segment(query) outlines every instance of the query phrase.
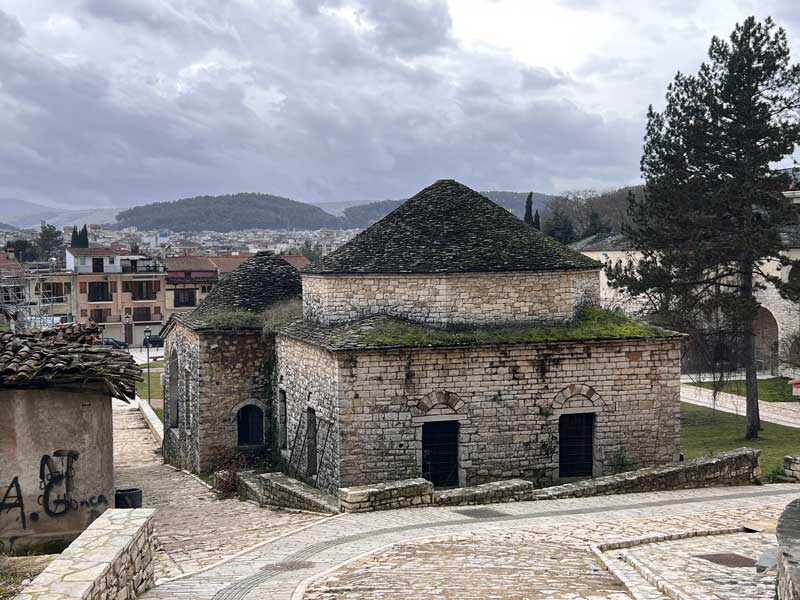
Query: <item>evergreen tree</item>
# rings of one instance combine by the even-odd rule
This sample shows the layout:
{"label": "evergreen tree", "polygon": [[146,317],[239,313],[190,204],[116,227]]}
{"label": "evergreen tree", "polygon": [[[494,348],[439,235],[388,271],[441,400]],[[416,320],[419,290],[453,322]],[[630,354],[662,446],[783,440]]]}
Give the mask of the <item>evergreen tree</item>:
{"label": "evergreen tree", "polygon": [[530,192],[527,197],[526,200],[524,217],[524,221],[526,224],[533,225],[534,222],[532,208],[532,192]]}
{"label": "evergreen tree", "polygon": [[38,258],[40,260],[48,260],[52,258],[58,258],[63,249],[63,235],[61,231],[54,226],[49,224],[43,223],[41,226],[40,232],[35,242]]}
{"label": "evergreen tree", "polygon": [[543,232],[547,235],[566,245],[577,241],[574,224],[571,217],[558,206],[556,206],[550,216],[544,221]]}
{"label": "evergreen tree", "polygon": [[76,225],[74,225],[73,228],[72,232],[71,237],[70,247],[78,247],[77,245],[78,243],[79,233]]}
{"label": "evergreen tree", "polygon": [[791,63],[786,33],[769,19],[761,23],[751,16],[736,26],[728,41],[713,37],[707,59],[695,76],[678,73],[667,91],[664,112],[648,111],[642,171],[646,186],[644,195],[630,198],[629,213],[633,224],[624,231],[644,256],[639,264],[615,265],[607,270],[612,284],[640,296],[662,298],[661,310],[669,321],[723,322],[739,342],[738,355],[746,370],[747,415],[745,438],[757,438],[760,424],[757,389],[754,323],[759,307],[755,292],[770,281],[785,297],[800,299],[800,290],[761,269],[769,260],[793,266],[799,263],[783,256],[780,229],[797,217],[792,205],[781,193],[789,187],[789,177],[770,171],[770,165],[792,154],[800,139],[800,65]]}
{"label": "evergreen tree", "polygon": [[610,233],[612,229],[611,225],[604,221],[598,211],[594,209],[591,209],[589,217],[589,221],[586,227],[581,234],[581,239],[602,233]]}
{"label": "evergreen tree", "polygon": [[79,246],[77,247],[84,248],[89,248],[89,239],[87,226],[85,223],[79,233]]}
{"label": "evergreen tree", "polygon": [[537,229],[537,230],[541,230],[540,216],[539,213],[538,209],[536,209],[533,219],[533,227]]}

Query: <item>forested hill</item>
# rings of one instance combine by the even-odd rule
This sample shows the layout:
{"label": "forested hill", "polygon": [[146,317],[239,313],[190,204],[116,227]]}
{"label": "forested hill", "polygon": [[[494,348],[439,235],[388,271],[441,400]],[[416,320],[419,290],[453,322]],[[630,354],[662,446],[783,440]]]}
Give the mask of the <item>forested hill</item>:
{"label": "forested hill", "polygon": [[347,227],[344,218],[332,215],[315,206],[268,194],[254,193],[241,193],[221,196],[201,196],[173,201],[156,203],[139,206],[123,211],[117,215],[117,222],[120,227],[134,226],[146,230],[168,229],[175,231],[201,231],[205,230],[223,232],[247,229],[314,229]]}
{"label": "forested hill", "polygon": [[[383,200],[347,208],[342,217],[332,215],[316,206],[269,194],[255,193],[241,193],[221,196],[201,196],[173,201],[153,203],[139,206],[120,212],[117,216],[117,224],[121,227],[133,226],[146,230],[199,231],[212,231],[225,232],[246,229],[298,229],[343,228],[365,228],[382,218],[402,204],[406,200]],[[481,192],[487,197],[522,218],[527,194],[514,192]],[[552,196],[533,193],[533,207],[541,211]]]}

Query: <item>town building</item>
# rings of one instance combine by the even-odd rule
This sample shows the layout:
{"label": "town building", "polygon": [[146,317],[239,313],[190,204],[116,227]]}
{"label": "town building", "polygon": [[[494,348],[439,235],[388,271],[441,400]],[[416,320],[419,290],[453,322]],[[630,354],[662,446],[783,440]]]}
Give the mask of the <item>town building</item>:
{"label": "town building", "polygon": [[135,382],[141,372],[127,353],[91,346],[97,332],[88,333],[80,326],[69,326],[57,332],[52,330],[34,335],[22,335],[9,332],[0,333],[0,463],[0,549],[4,553],[59,552],[106,509],[114,506],[112,398],[133,398]]}
{"label": "town building", "polygon": [[271,371],[273,361],[274,336],[269,329],[271,319],[282,320],[299,317],[301,285],[299,272],[284,259],[269,252],[263,252],[249,258],[221,280],[193,312],[173,312],[162,331],[165,338],[164,435],[163,452],[165,462],[194,472],[209,472],[222,467],[229,468],[238,460],[270,459]]}
{"label": "town building", "polygon": [[[210,469],[214,462],[194,459],[216,443],[199,432],[220,429],[229,448],[240,432],[257,431],[259,440],[274,447],[275,465],[324,489],[424,476],[438,487],[465,486],[519,476],[543,484],[675,461],[679,450],[679,364],[681,336],[596,308],[600,296],[599,263],[548,238],[476,192],[449,179],[426,188],[389,215],[302,272],[302,318],[242,351],[217,338],[198,344],[196,327],[171,319],[167,333],[167,404],[177,405],[176,436],[185,432],[192,449],[165,440],[165,460],[184,468]],[[264,414],[264,430],[242,428],[239,411],[252,404],[257,423]],[[246,376],[225,373],[251,359]],[[240,379],[253,384],[245,391],[227,389]],[[233,296],[239,306],[247,303],[242,288]],[[259,380],[249,374],[260,368]]]}
{"label": "town building", "polygon": [[159,260],[142,255],[122,254],[112,249],[103,247],[84,248],[67,248],[66,253],[66,267],[73,275],[74,312],[77,322],[84,323],[91,321],[99,324],[104,328],[105,336],[125,341],[132,345],[141,345],[146,328],[154,331],[159,328],[164,320],[166,270]]}

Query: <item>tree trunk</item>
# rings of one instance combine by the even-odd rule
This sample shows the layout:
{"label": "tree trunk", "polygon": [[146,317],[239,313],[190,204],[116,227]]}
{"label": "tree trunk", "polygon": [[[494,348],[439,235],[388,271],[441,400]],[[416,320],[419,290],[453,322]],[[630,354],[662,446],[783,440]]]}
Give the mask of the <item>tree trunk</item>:
{"label": "tree trunk", "polygon": [[[760,427],[760,418],[758,398],[756,357],[755,352],[755,340],[754,327],[755,315],[747,311],[746,322],[742,324],[743,334],[742,353],[745,366],[746,384],[746,422],[745,439],[757,439]],[[753,280],[752,265],[750,261],[744,260],[740,266],[741,278],[741,295],[743,300],[753,300]]]}

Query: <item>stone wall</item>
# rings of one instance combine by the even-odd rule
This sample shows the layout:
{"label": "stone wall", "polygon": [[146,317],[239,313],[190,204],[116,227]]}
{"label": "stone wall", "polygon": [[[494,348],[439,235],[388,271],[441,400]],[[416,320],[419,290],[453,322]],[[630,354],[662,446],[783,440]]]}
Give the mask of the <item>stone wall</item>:
{"label": "stone wall", "polygon": [[541,485],[559,480],[558,428],[560,415],[578,412],[595,413],[593,476],[676,461],[679,450],[679,339],[637,340],[529,344],[452,348],[428,348],[329,352],[306,343],[278,337],[278,375],[287,395],[290,414],[288,441],[292,448],[298,416],[311,403],[327,418],[339,419],[340,435],[332,435],[325,461],[331,461],[331,469],[325,472],[324,485],[328,489],[422,477],[422,434],[424,423],[434,420],[454,420],[459,422],[459,486],[469,486],[503,479],[523,478]]}
{"label": "stone wall", "polygon": [[240,495],[256,502],[262,506],[267,505],[306,511],[336,514],[340,512],[338,500],[319,490],[280,472],[257,474],[253,471],[237,472],[237,490]]}
{"label": "stone wall", "polygon": [[800,481],[800,456],[794,455],[788,455],[784,457],[784,476],[792,479],[795,481]]}
{"label": "stone wall", "polygon": [[76,385],[36,389],[0,389],[0,498],[2,505],[0,512],[0,553],[59,552],[114,503],[113,441],[111,397],[103,385]]}
{"label": "stone wall", "polygon": [[107,511],[97,519],[54,561],[17,596],[17,600],[71,600],[77,598],[85,600],[132,600],[153,586],[154,576],[153,554],[154,548],[152,517],[155,511],[151,509],[116,509]]}
{"label": "stone wall", "polygon": [[[271,442],[269,438],[271,411],[271,373],[273,350],[273,338],[265,338],[260,330],[218,331],[195,331],[177,322],[167,337],[165,352],[164,420],[165,424],[164,455],[166,462],[187,470],[198,472],[209,472],[225,466],[226,462],[238,455],[260,455],[268,458]],[[238,447],[237,412],[246,405],[256,405],[263,413],[264,444],[246,447]],[[178,418],[175,422],[176,401]]]}
{"label": "stone wall", "polygon": [[396,509],[428,505],[433,502],[433,485],[425,479],[418,478],[409,480],[389,482],[364,486],[357,486],[339,489],[338,494],[341,512],[367,512]]}
{"label": "stone wall", "polygon": [[[348,433],[339,431],[339,400],[337,395],[338,363],[334,355],[313,345],[278,336],[276,343],[276,363],[277,385],[273,423],[275,434],[280,439],[279,406],[284,393],[287,410],[285,438],[287,443],[285,449],[279,449],[284,469],[295,477],[316,483],[320,488],[334,492],[338,486],[340,463],[340,436]],[[309,408],[313,409],[316,419],[317,470],[319,475],[308,476],[308,433]]]}
{"label": "stone wall", "polygon": [[479,324],[495,326],[499,324],[517,322],[560,323],[571,320],[579,306],[599,300],[599,270],[532,273],[491,273],[380,275],[303,275],[303,310],[305,319],[328,324],[350,321],[378,314],[384,314],[437,325]]}
{"label": "stone wall", "polygon": [[778,580],[776,590],[776,600],[800,600],[800,500],[794,500],[786,507],[779,520],[776,532],[779,547],[778,558]]}

